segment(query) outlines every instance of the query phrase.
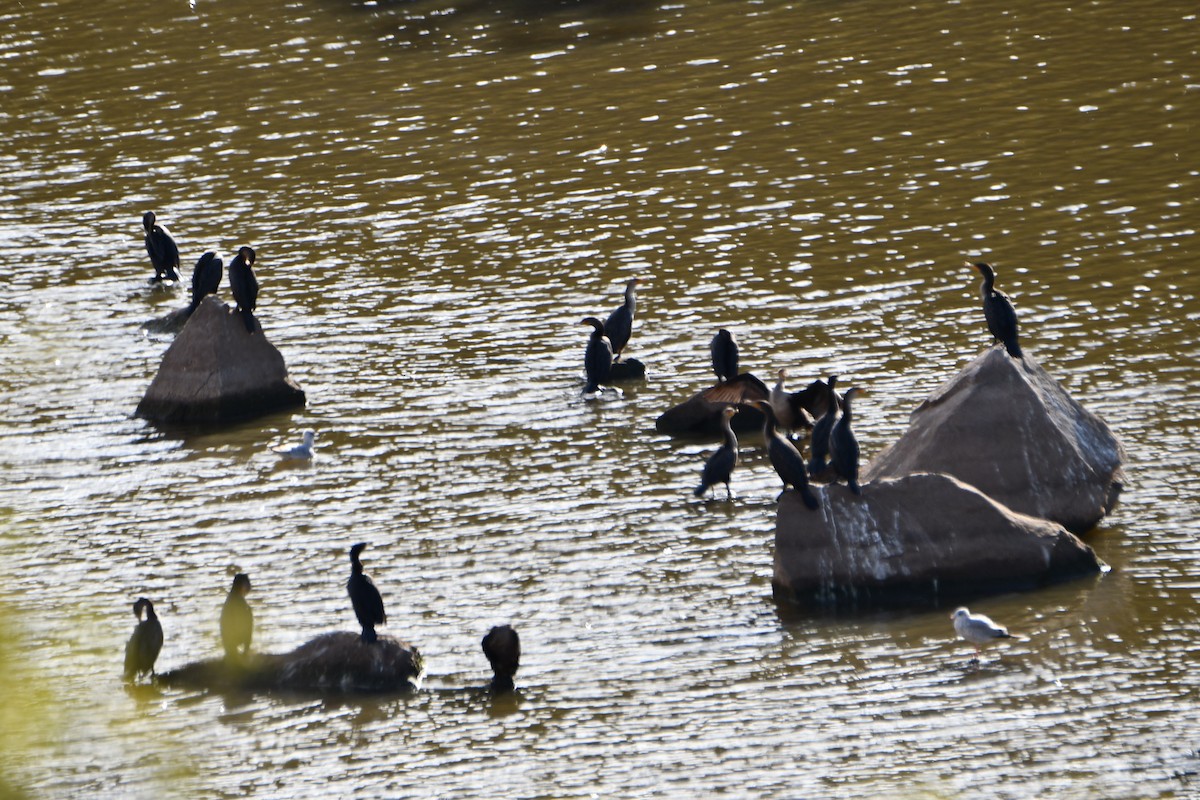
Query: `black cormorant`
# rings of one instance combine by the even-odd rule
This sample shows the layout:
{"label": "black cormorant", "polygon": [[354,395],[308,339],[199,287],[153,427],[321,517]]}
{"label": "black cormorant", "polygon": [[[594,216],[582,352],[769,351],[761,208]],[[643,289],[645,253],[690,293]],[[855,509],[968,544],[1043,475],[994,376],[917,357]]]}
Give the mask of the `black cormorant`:
{"label": "black cormorant", "polygon": [[255,251],[247,246],[242,246],[229,264],[228,275],[230,288],[239,309],[242,313],[248,331],[253,333],[256,328],[256,323],[253,314],[256,304],[259,285],[252,269],[256,259]]}
{"label": "black cormorant", "polygon": [[367,547],[367,543],[358,543],[350,549],[352,574],[347,583],[347,590],[351,600],[356,617],[362,628],[361,640],[366,643],[372,643],[377,641],[375,626],[379,624],[386,624],[386,613],[381,595],[370,578],[363,573],[363,568],[358,555]]}
{"label": "black cormorant", "polygon": [[213,252],[205,252],[200,258],[194,268],[192,278],[192,292],[191,301],[187,311],[189,315],[197,309],[204,297],[216,293],[220,285],[223,269],[223,261]]}
{"label": "black cormorant", "polygon": [[519,636],[514,628],[507,624],[493,627],[482,640],[482,647],[494,674],[493,679],[489,687],[491,691],[498,693],[511,691],[515,688],[513,678],[518,671],[521,652]]}
{"label": "black cormorant", "polygon": [[622,351],[630,339],[636,307],[636,289],[639,279],[634,277],[627,282],[624,294],[624,303],[611,312],[604,324],[604,333],[609,338],[615,360],[619,360]]}
{"label": "black cormorant", "polygon": [[249,654],[253,632],[253,613],[246,599],[246,595],[251,591],[251,582],[246,574],[238,573],[234,578],[220,615],[220,628],[222,643],[228,660]]}
{"label": "black cormorant", "polygon": [[[133,605],[133,612],[138,621],[133,633],[127,643],[125,654],[124,673],[126,681],[132,681],[144,675],[154,676],[154,665],[163,645],[163,631],[151,601],[146,598],[139,598]],[[145,619],[141,618],[144,609]]]}
{"label": "black cormorant", "polygon": [[842,414],[830,431],[829,442],[830,463],[836,475],[846,481],[851,491],[857,495],[861,494],[861,489],[858,483],[859,459],[859,446],[852,428],[852,399],[855,394],[862,391],[859,387],[852,387],[845,392],[842,399]]}
{"label": "black cormorant", "polygon": [[180,258],[176,242],[167,228],[156,224],[156,215],[152,210],[143,215],[143,224],[145,231],[145,247],[156,273],[151,282],[159,282],[165,279],[179,281]]}
{"label": "black cormorant", "polygon": [[983,299],[983,307],[988,328],[995,339],[1003,343],[1010,356],[1018,359],[1023,358],[1023,353],[1018,343],[1018,325],[1016,312],[1009,297],[1004,293],[994,288],[995,272],[992,266],[983,262],[977,262],[972,265],[982,276],[981,292]]}
{"label": "black cormorant", "polygon": [[713,368],[718,378],[718,382],[729,381],[738,376],[739,362],[738,346],[732,334],[727,329],[719,329],[710,344],[710,349]]}
{"label": "black cormorant", "polygon": [[734,406],[726,406],[721,413],[721,422],[723,433],[723,443],[708,459],[702,471],[701,482],[694,490],[695,497],[702,497],[712,487],[715,495],[715,484],[724,483],[727,491],[727,499],[732,499],[730,487],[731,474],[738,461],[738,442],[731,425],[732,417],[738,412]]}
{"label": "black cormorant", "polygon": [[[810,488],[803,458],[793,444],[780,433],[774,412],[769,402],[760,400],[750,403],[764,414],[764,439],[768,449],[769,460],[783,483],[785,492],[789,485],[794,487],[800,494],[806,506],[811,510],[820,508],[820,503]],[[782,498],[783,492],[778,496]]]}
{"label": "black cormorant", "polygon": [[836,391],[837,375],[831,375],[827,381],[826,404],[826,409],[824,413],[816,422],[813,427],[810,447],[810,460],[808,469],[811,475],[817,475],[826,468],[829,454],[829,435],[839,415],[839,403]]}
{"label": "black cormorant", "polygon": [[598,392],[603,384],[607,383],[611,375],[613,359],[613,351],[610,340],[606,337],[603,323],[595,317],[588,317],[583,319],[581,323],[592,326],[593,330],[586,347],[585,356],[586,385],[584,389],[584,394],[590,394]]}

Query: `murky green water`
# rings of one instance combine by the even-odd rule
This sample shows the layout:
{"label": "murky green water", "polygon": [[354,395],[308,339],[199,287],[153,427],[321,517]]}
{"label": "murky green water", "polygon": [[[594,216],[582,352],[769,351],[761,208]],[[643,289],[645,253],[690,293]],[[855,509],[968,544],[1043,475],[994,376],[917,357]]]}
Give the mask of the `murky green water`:
{"label": "murky green water", "polygon": [[[1200,586],[1195,463],[1200,419],[1196,289],[1200,22],[1191,3],[1058,3],[492,2],[256,2],[25,3],[0,7],[0,282],[0,574],[8,636],[0,774],[39,797],[414,796],[592,797],[1185,797],[1197,791],[1196,601]],[[895,439],[913,406],[986,346],[974,279],[963,260],[992,259],[1019,308],[1027,350],[1118,431],[1128,449],[1130,487],[1118,512],[1087,539],[1115,570],[1101,579],[973,603],[1026,635],[970,671],[944,611],[796,619],[770,600],[776,476],[748,437],[731,504],[698,504],[690,494],[709,444],[656,435],[654,417],[710,381],[706,342],[719,326],[739,336],[744,366],[765,379],[787,366],[798,384],[831,371],[871,388],[857,426],[866,456]],[[170,340],[139,326],[185,303],[184,289],[151,289],[139,221],[152,208],[176,234],[189,267],[204,249],[258,249],[259,320],[310,397],[306,410],[180,441],[130,416]],[[122,687],[119,671],[133,597],[154,597],[168,635],[160,670],[217,654],[217,617],[232,568],[252,574],[261,648],[280,651],[354,621],[344,594],[347,546],[360,539],[390,608],[387,629],[421,646],[430,674],[418,696],[364,700],[222,696]],[[629,353],[650,368],[618,401],[581,402],[582,315],[608,313],[631,275],[648,276]],[[492,704],[467,691],[488,677],[477,643],[491,624],[510,621],[523,633],[522,700]],[[318,430],[319,459],[309,468],[281,469],[267,446],[296,440],[305,426]]]}

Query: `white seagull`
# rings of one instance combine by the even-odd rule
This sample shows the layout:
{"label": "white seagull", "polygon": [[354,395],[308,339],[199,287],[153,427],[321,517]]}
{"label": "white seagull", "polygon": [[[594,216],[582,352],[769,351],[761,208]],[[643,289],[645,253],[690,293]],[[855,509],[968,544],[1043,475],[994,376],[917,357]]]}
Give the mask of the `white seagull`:
{"label": "white seagull", "polygon": [[272,451],[281,457],[290,459],[309,460],[313,457],[313,448],[315,433],[313,430],[306,430],[303,435],[303,443],[292,447],[284,446],[272,447]]}
{"label": "white seagull", "polygon": [[1011,638],[1019,638],[1010,634],[1006,627],[999,625],[983,614],[973,614],[965,607],[958,607],[951,617],[954,628],[958,636],[974,645],[975,649],[975,659],[978,660],[981,647],[993,643],[996,639]]}

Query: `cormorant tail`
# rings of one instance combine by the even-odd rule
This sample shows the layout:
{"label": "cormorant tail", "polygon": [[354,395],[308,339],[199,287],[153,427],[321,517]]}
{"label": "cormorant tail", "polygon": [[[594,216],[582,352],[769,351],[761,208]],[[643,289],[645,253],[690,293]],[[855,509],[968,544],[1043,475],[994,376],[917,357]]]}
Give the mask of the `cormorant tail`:
{"label": "cormorant tail", "polygon": [[803,501],[810,510],[816,510],[820,508],[820,503],[816,496],[812,492],[811,488],[806,485],[800,488],[800,493]]}

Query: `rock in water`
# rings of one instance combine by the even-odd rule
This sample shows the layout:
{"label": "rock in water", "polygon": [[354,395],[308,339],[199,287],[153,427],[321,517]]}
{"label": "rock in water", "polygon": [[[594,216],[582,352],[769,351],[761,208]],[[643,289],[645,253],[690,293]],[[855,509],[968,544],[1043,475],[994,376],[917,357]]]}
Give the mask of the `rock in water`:
{"label": "rock in water", "polygon": [[213,296],[207,296],[200,304],[165,354],[158,372],[137,408],[137,415],[156,422],[172,424],[223,423],[248,419],[305,404],[305,392],[288,376],[283,357],[259,329],[249,334],[241,317]]}
{"label": "rock in water", "polygon": [[864,471],[864,481],[923,472],[945,473],[973,486],[1014,511],[1057,522],[1076,534],[1090,530],[1115,506],[1125,478],[1122,471],[1123,449],[1114,434],[1100,418],[1081,407],[1027,352],[1023,360],[1009,359],[1002,348],[993,346],[923,402],[910,416],[910,426],[897,441],[877,456]]}
{"label": "rock in water", "polygon": [[[358,632],[333,632],[319,635],[286,654],[251,653],[243,660],[235,661],[219,658],[196,662],[160,675],[160,683],[168,686],[212,690],[269,691],[296,691],[320,693],[364,692],[369,693],[410,691],[418,686],[424,670],[423,659],[416,647],[391,637],[379,637],[375,643],[364,644]],[[239,314],[235,319],[241,326],[242,318]]]}
{"label": "rock in water", "polygon": [[809,511],[794,493],[784,494],[777,511],[773,586],[777,597],[813,607],[854,608],[934,603],[998,592],[1033,588],[1102,571],[1104,567],[1091,548],[1057,524],[1015,513],[952,476],[916,474],[864,485],[861,497],[840,486],[812,487],[821,502],[820,514]]}

